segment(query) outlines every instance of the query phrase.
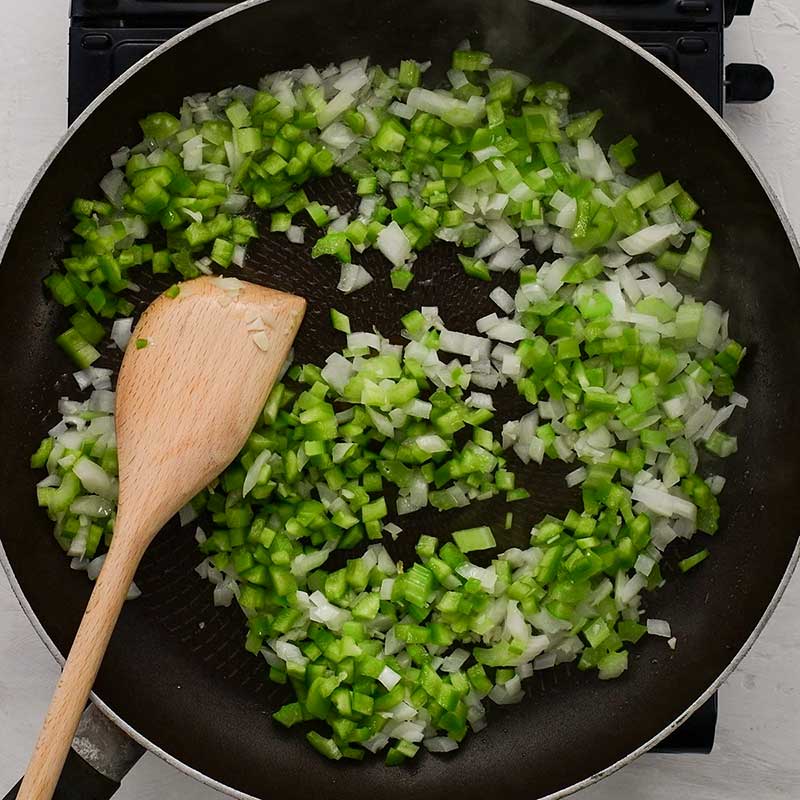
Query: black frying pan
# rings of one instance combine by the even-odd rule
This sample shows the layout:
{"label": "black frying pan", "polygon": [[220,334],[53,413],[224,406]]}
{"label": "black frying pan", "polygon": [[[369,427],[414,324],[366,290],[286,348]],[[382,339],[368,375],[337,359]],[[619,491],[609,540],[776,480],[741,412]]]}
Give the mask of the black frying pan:
{"label": "black frying pan", "polygon": [[[57,397],[75,391],[68,363],[52,342],[64,325],[63,312],[42,292],[41,281],[64,252],[70,234],[66,211],[75,195],[90,195],[107,167],[106,155],[120,144],[137,142],[137,119],[154,108],[176,109],[185,94],[255,81],[269,71],[366,55],[387,67],[406,57],[434,60],[434,81],[442,77],[451,49],[464,38],[494,53],[499,64],[572,86],[575,109],[603,107],[607,113],[598,134],[605,144],[631,131],[640,141],[640,170],[659,168],[680,179],[705,207],[704,221],[715,233],[713,254],[698,292],[732,309],[732,333],[749,347],[740,389],[751,401],[746,415],[737,415],[740,451],[724,465],[723,521],[708,563],[679,578],[673,564],[690,550],[672,547],[664,569],[673,580],[647,599],[649,615],[671,620],[680,642],[674,653],[652,637],[635,648],[628,672],[608,684],[566,665],[528,680],[525,703],[492,712],[489,730],[468,738],[459,753],[446,757],[424,756],[401,768],[387,768],[376,758],[360,764],[326,762],[295,732],[282,731],[268,716],[284,699],[284,690],[266,682],[263,662],[243,651],[244,621],[235,609],[214,609],[209,588],[192,571],[199,558],[190,535],[171,525],[156,539],[136,578],[145,596],[125,608],[95,687],[103,708],[131,735],[184,770],[240,797],[394,798],[483,797],[488,791],[511,798],[559,796],[617,768],[661,739],[720,683],[749,647],[775,603],[797,558],[800,424],[793,397],[800,382],[800,327],[795,312],[800,282],[795,244],[772,197],[729,131],[701,100],[645,53],[585,17],[527,0],[428,0],[411,4],[380,0],[274,0],[245,4],[163,47],[81,117],[41,175],[8,237],[0,271],[0,339],[2,347],[0,451],[0,519],[4,566],[33,623],[55,654],[67,652],[91,589],[84,575],[72,572],[51,535],[51,524],[36,507],[28,456],[53,420]],[[422,253],[410,292],[390,295],[381,256],[367,256],[364,263],[379,279],[366,290],[347,297],[335,292],[336,268],[310,260],[310,243],[299,248],[267,234],[252,246],[242,276],[306,295],[311,305],[298,342],[298,358],[320,360],[332,347],[326,318],[331,299],[361,328],[377,323],[385,334],[397,334],[399,315],[421,303],[438,304],[451,327],[468,331],[474,319],[490,310],[486,288],[464,278],[444,244]],[[525,481],[535,494],[503,547],[526,538],[521,520],[564,510],[573,499],[563,487],[561,464],[527,470]],[[418,527],[430,533],[505,514],[501,502],[461,511],[459,516],[422,516]],[[317,195],[346,207],[354,201],[343,178],[319,184]],[[143,303],[162,287],[148,281]]]}

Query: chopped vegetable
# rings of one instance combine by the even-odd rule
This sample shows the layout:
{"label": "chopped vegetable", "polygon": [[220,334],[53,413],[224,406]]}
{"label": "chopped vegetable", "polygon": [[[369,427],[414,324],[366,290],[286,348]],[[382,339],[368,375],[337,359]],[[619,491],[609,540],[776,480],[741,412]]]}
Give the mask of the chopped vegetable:
{"label": "chopped vegetable", "polygon": [[331,309],[330,313],[332,326],[336,330],[350,335],[351,331],[350,320],[346,315],[340,312],[335,309]]}
{"label": "chopped vegetable", "polygon": [[682,560],[677,564],[682,572],[687,572],[707,558],[710,554],[707,549],[702,549],[693,555]]}
{"label": "chopped vegetable", "polygon": [[[78,567],[95,577],[114,528],[117,463],[110,371],[93,367],[109,319],[112,339],[123,351],[131,338],[133,305],[125,297],[137,272],[176,273],[184,278],[243,265],[247,243],[258,234],[252,206],[269,210],[269,230],[310,248],[321,269],[339,269],[338,290],[349,294],[373,283],[373,275],[353,261],[369,247],[384,255],[393,289],[404,292],[414,278],[415,254],[437,240],[455,244],[465,274],[487,282],[497,273],[518,273],[518,283],[489,292],[495,311],[476,320],[476,332],[448,329],[435,306],[408,310],[402,317],[404,339],[388,341],[376,331],[352,331],[350,318],[331,307],[331,324],[347,341],[322,364],[294,364],[269,396],[260,419],[236,461],[180,514],[182,524],[198,519],[199,574],[213,583],[215,605],[239,604],[246,617],[246,649],[266,660],[271,680],[292,685],[296,698],[272,714],[286,728],[315,721],[306,738],[320,754],[337,761],[384,750],[387,765],[401,764],[419,751],[448,752],[486,724],[485,698],[500,705],[518,702],[531,672],[571,660],[606,681],[628,669],[628,651],[646,632],[675,642],[667,620],[643,619],[642,594],[662,585],[661,561],[672,540],[717,532],[723,477],[702,478],[702,458],[732,456],[738,440],[724,430],[734,411],[748,404],[733,388],[746,348],[730,337],[728,316],[718,305],[683,294],[666,273],[698,279],[709,260],[711,233],[693,221],[700,208],[682,186],[657,172],[638,180],[628,175],[638,142],[628,135],[605,151],[595,139],[603,111],[569,115],[569,89],[493,68],[491,55],[464,47],[453,54],[449,91],[423,88],[425,65],[409,60],[388,71],[358,59],[319,73],[312,67],[265,77],[258,91],[239,89],[187,98],[179,116],[159,112],[142,119],[143,144],[116,152],[101,185],[105,200],[77,199],[73,205],[77,241],[45,286],[69,311],[71,327],[56,340],[80,368],[74,377],[89,399],[59,402],[60,420],[30,459],[32,468],[47,470],[36,497],[55,523],[55,537]],[[502,548],[530,493],[515,473],[547,458],[575,464],[565,480],[582,498],[564,517],[533,520],[528,547],[501,549],[487,524],[454,531],[444,542],[393,520],[428,507],[445,513],[497,496],[519,504],[496,529]],[[348,214],[314,199],[311,181],[336,169],[350,176],[359,202]],[[497,387],[512,387],[529,407],[522,416],[491,429]],[[398,563],[383,544],[416,535],[416,560]],[[704,548],[677,565],[685,573],[709,556]]]}
{"label": "chopped vegetable", "polygon": [[490,549],[497,545],[491,530],[488,526],[482,526],[474,528],[460,530],[452,532],[452,536],[459,550],[463,553],[479,550]]}
{"label": "chopped vegetable", "polygon": [[[667,184],[659,172],[635,183],[623,171],[635,163],[636,140],[627,136],[605,152],[593,137],[604,113],[600,110],[569,116],[569,89],[557,84],[523,84],[521,76],[492,71],[490,54],[466,49],[453,53],[452,90],[433,91],[420,86],[424,66],[408,59],[388,73],[362,59],[329,69],[323,81],[313,67],[264,77],[257,92],[240,88],[186,98],[178,116],[159,111],[142,119],[143,143],[114,153],[111,169],[100,183],[105,200],[76,199],[72,207],[77,239],[59,270],[45,281],[55,300],[77,311],[109,318],[128,316],[131,278],[144,269],[191,278],[217,267],[241,266],[248,242],[259,233],[249,214],[255,207],[269,210],[271,232],[283,232],[294,243],[306,241],[298,215],[323,231],[312,247],[312,257],[343,264],[340,291],[355,292],[372,281],[365,269],[352,265],[353,250],[378,249],[392,266],[391,281],[394,290],[405,291],[413,279],[414,256],[436,239],[457,244],[465,272],[486,282],[497,272],[519,271],[532,248],[576,259],[563,280],[575,284],[601,273],[605,254],[653,255],[662,267],[699,279],[707,259],[712,234],[692,221],[700,208],[678,181]],[[336,168],[351,176],[361,201],[349,215],[308,196],[305,186]],[[94,356],[70,332],[61,345],[79,364]],[[152,241],[166,236],[166,247],[155,251]],[[72,326],[92,346],[86,327]],[[508,299],[500,292],[497,299],[509,314]]]}

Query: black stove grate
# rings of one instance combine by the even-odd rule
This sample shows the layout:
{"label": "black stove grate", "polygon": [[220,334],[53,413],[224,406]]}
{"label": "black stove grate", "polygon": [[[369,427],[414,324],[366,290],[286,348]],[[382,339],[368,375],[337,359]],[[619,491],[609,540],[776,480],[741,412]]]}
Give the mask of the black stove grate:
{"label": "black stove grate", "polygon": [[[721,114],[726,99],[744,102],[764,99],[771,91],[772,79],[768,71],[753,65],[730,65],[728,71],[723,70],[723,31],[736,14],[748,14],[754,0],[628,0],[597,2],[582,0],[564,0],[564,4],[588,14],[618,30],[660,59],[688,82]],[[148,52],[193,23],[236,4],[239,0],[73,0],[71,13],[69,75],[69,121],[73,120],[105,87]]]}
{"label": "black stove grate", "polygon": [[[752,65],[733,64],[723,71],[723,30],[737,14],[749,14],[754,0],[630,0],[594,2],[563,0],[565,5],[584,12],[616,29],[649,51],[686,80],[721,114],[725,101],[749,102],[764,99],[772,90],[772,77],[766,69]],[[69,48],[69,97],[68,112],[70,123],[110,83],[157,46],[201,19],[235,5],[239,0],[212,2],[201,0],[72,0]],[[709,753],[713,745],[717,716],[717,699],[715,694],[688,721],[657,747],[656,751]]]}

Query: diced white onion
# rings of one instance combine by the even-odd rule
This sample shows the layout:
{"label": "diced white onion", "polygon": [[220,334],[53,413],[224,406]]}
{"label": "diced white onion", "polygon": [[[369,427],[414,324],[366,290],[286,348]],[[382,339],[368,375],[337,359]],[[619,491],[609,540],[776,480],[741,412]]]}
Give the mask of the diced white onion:
{"label": "diced white onion", "polygon": [[529,333],[527,329],[522,325],[511,320],[501,320],[488,331],[487,336],[491,339],[508,343],[515,343],[528,337]]}
{"label": "diced white onion", "polygon": [[662,225],[656,224],[644,228],[630,236],[620,240],[618,244],[628,255],[638,255],[648,252],[652,252],[670,238],[680,232],[679,226],[674,223]]}
{"label": "diced white onion", "polygon": [[637,484],[632,489],[632,499],[636,502],[641,502],[645,505],[654,513],[665,517],[678,516],[693,521],[696,517],[696,507],[690,502],[675,496],[665,491]]}
{"label": "diced white onion", "polygon": [[342,264],[339,283],[337,285],[337,289],[342,292],[348,294],[358,290],[372,282],[373,278],[369,272],[359,265],[353,264]]}
{"label": "diced white onion", "polygon": [[191,503],[188,503],[179,510],[179,522],[182,528],[197,518],[197,513],[194,507]]}
{"label": "diced white onion", "polygon": [[565,476],[566,486],[571,487],[581,484],[586,479],[587,473],[586,467],[580,467]]}
{"label": "diced white onion", "polygon": [[119,318],[112,323],[111,338],[120,350],[125,351],[132,334],[133,318]]}
{"label": "diced white onion", "polygon": [[403,266],[411,254],[411,245],[406,235],[401,227],[393,220],[390,224],[382,229],[378,235],[376,243],[377,247],[380,251],[395,267],[399,267]]}
{"label": "diced white onion", "polygon": [[401,680],[401,676],[388,666],[385,665],[378,677],[378,680],[387,690],[391,691],[397,684]]}
{"label": "diced white onion", "polygon": [[515,309],[515,304],[514,299],[506,290],[501,287],[496,287],[489,295],[490,299],[494,302],[507,314],[512,313]]}
{"label": "diced white onion", "polygon": [[449,737],[443,736],[439,736],[435,737],[431,737],[423,740],[423,745],[429,752],[438,753],[450,752],[454,750],[458,749],[458,743]]}
{"label": "diced white onion", "polygon": [[648,618],[646,622],[647,630],[648,634],[669,638],[672,636],[670,624],[665,620],[653,618]]}

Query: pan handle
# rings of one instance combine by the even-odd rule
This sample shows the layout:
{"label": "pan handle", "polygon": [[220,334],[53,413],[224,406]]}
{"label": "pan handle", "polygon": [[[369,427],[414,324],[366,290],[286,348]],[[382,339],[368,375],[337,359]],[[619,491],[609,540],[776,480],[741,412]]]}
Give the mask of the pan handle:
{"label": "pan handle", "polygon": [[772,92],[774,88],[774,77],[768,68],[759,64],[749,64],[731,63],[726,66],[725,73],[725,83],[726,103],[755,103],[766,99]]}
{"label": "pan handle", "polygon": [[[70,749],[60,778],[53,796],[53,800],[109,800],[116,792],[120,784],[104,776],[85,761],[74,750]],[[22,783],[21,779],[5,797],[4,800],[14,800]]]}
{"label": "pan handle", "polygon": [[[83,714],[52,800],[109,800],[117,791],[123,778],[144,753],[143,748],[131,739],[90,702]],[[4,800],[15,800],[22,780],[5,796]]]}

